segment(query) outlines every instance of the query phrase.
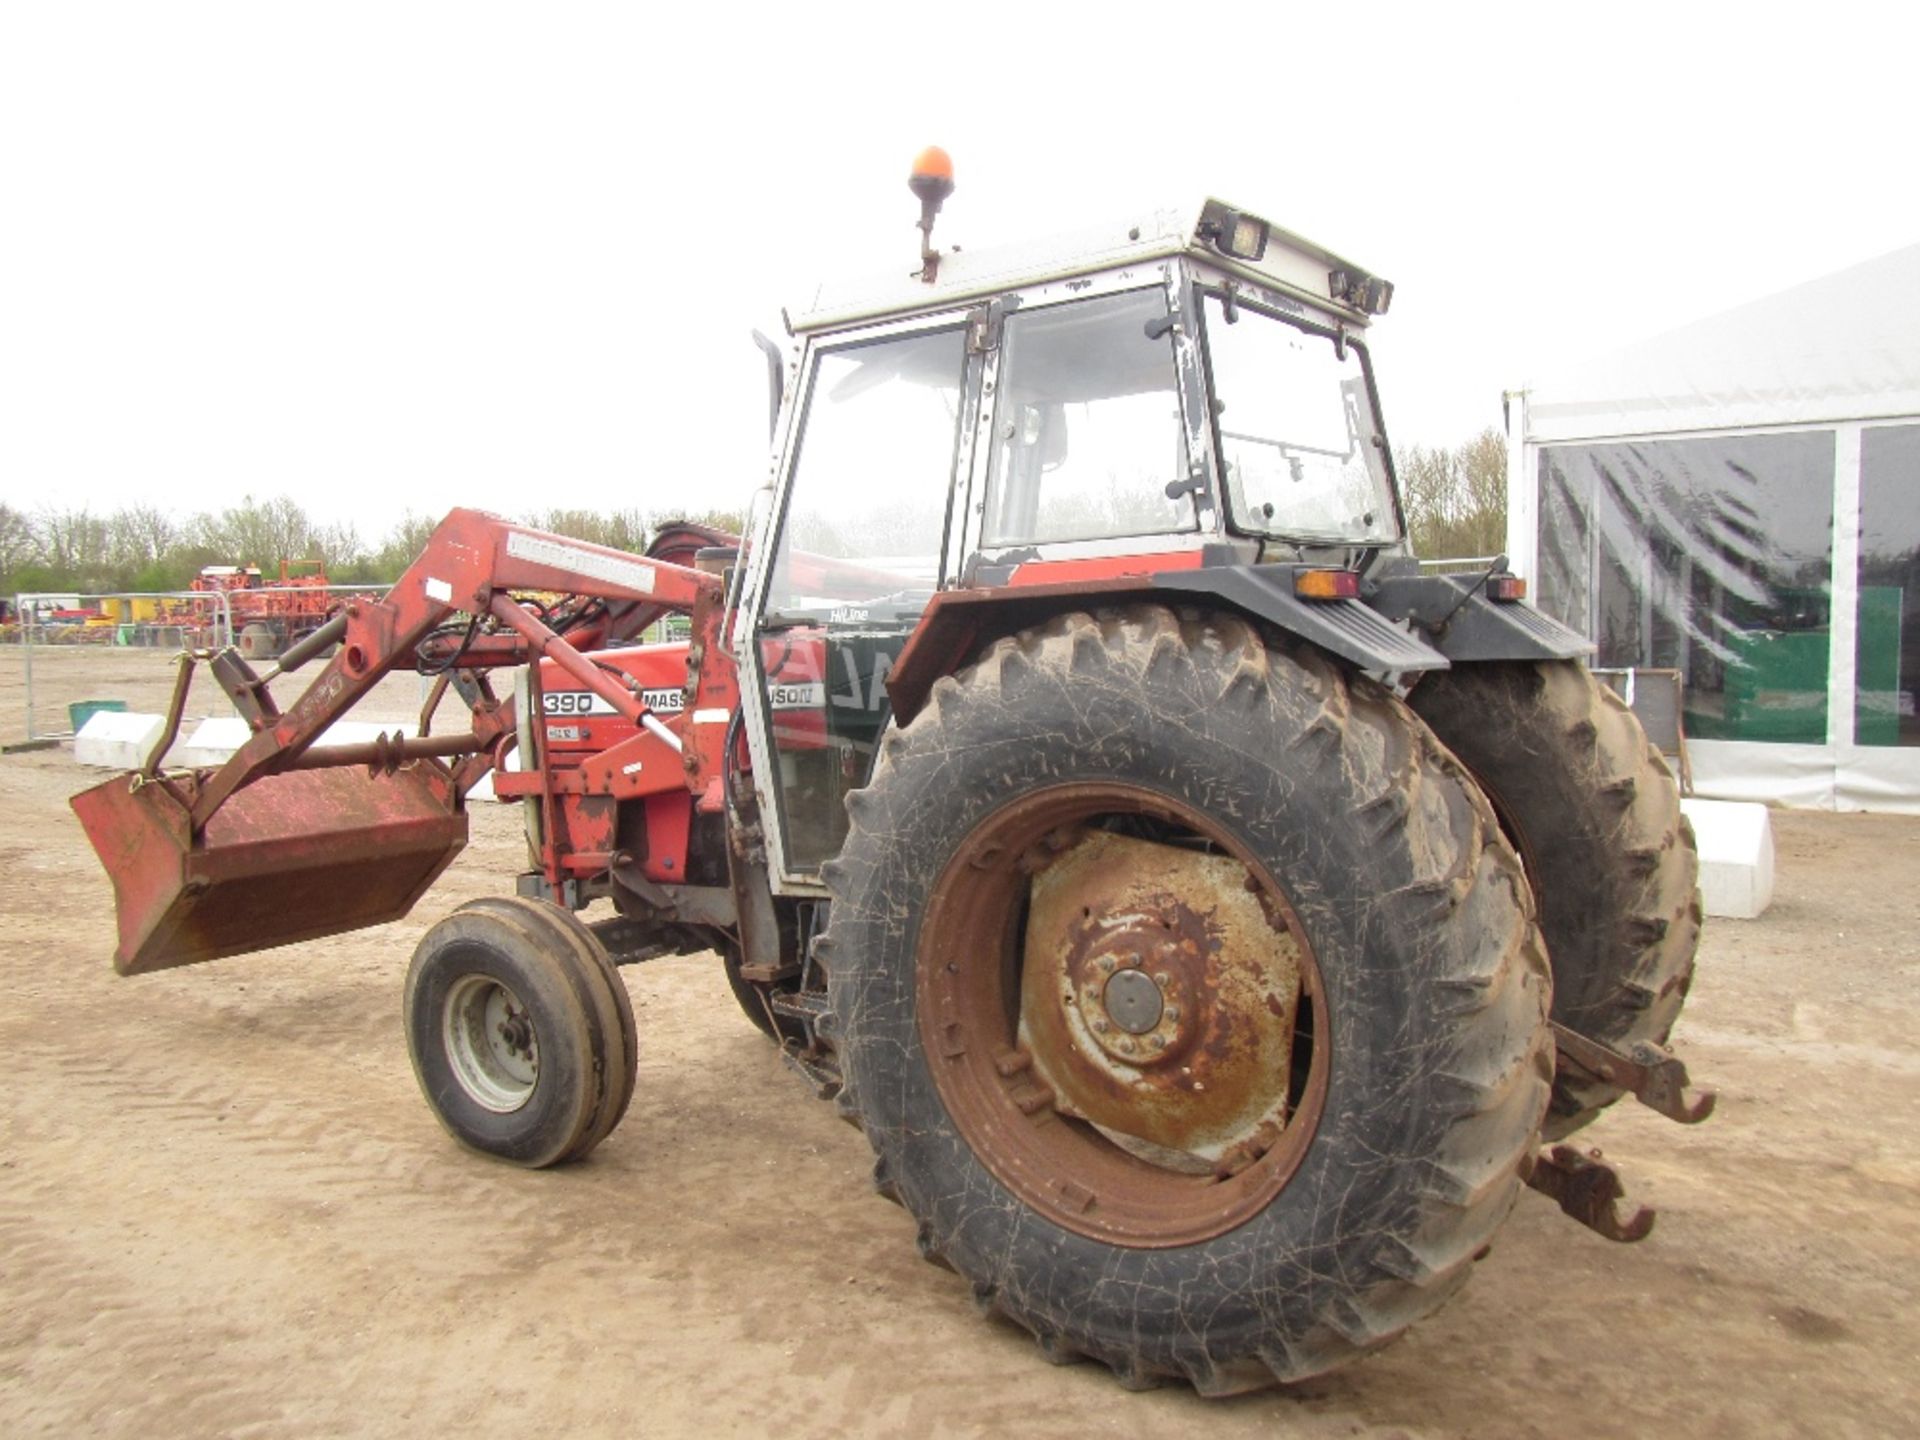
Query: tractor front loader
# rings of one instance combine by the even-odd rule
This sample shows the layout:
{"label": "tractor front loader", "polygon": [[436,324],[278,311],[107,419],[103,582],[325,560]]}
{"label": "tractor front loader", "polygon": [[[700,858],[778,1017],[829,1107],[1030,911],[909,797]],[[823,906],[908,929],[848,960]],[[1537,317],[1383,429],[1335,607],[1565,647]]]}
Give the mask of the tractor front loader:
{"label": "tractor front loader", "polygon": [[[1598,1155],[1556,1144],[1626,1093],[1681,1121],[1708,1111],[1665,1044],[1689,985],[1699,925],[1694,848],[1669,775],[1629,712],[1585,670],[1586,641],[1531,607],[1502,561],[1470,575],[1429,575],[1409,553],[1365,337],[1393,288],[1362,268],[1218,200],[1042,247],[941,254],[930,239],[951,170],[937,153],[915,172],[924,232],[920,268],[816,299],[771,351],[776,465],[743,540],[681,526],[635,557],[456,510],[385,599],[359,602],[260,675],[230,650],[206,661],[254,736],[221,770],[176,774],[150,762],[73,800],[116,886],[125,973],[292,943],[404,915],[460,848],[473,784],[524,808],[530,861],[510,895],[468,904],[425,931],[405,981],[406,1032],[423,1093],[462,1144],[532,1167],[586,1155],[617,1124],[634,1087],[634,1020],[616,965],[711,951],[748,1016],[873,1145],[875,1188],[914,1215],[920,1247],[1058,1360],[1095,1359],[1131,1386],[1178,1378],[1215,1395],[1318,1375],[1393,1338],[1457,1290],[1528,1183],[1604,1236],[1636,1240],[1651,1226]],[[315,746],[325,728],[394,668],[437,677],[417,731],[357,747]],[[338,643],[322,671],[284,712],[270,686]],[[689,617],[684,641],[626,643],[670,612]],[[471,718],[444,734],[429,719],[451,689]]]}

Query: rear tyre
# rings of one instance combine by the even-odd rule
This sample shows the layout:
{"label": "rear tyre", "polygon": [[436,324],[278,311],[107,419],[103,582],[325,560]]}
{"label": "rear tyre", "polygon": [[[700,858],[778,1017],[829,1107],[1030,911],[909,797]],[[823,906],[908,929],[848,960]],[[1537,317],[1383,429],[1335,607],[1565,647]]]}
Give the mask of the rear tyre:
{"label": "rear tyre", "polygon": [[1064,618],[996,645],[887,742],[870,786],[848,799],[853,825],[844,853],[824,870],[834,898],[820,954],[826,965],[849,1107],[876,1149],[875,1183],[917,1217],[921,1252],[967,1279],[979,1304],[1029,1329],[1048,1359],[1095,1358],[1130,1386],[1183,1377],[1207,1394],[1229,1394],[1323,1373],[1387,1341],[1454,1293],[1512,1205],[1547,1100],[1549,979],[1520,869],[1479,792],[1402,704],[1308,649],[1273,650],[1244,622],[1144,609]]}
{"label": "rear tyre", "polygon": [[[1411,694],[1411,705],[1483,785],[1527,866],[1554,975],[1554,1020],[1619,1050],[1641,1041],[1666,1042],[1690,987],[1701,923],[1697,849],[1670,771],[1626,705],[1578,662],[1470,664],[1425,677]],[[1625,1092],[1580,1072],[1558,1076],[1545,1138],[1558,1139],[1589,1123]]]}
{"label": "rear tyre", "polygon": [[467,906],[432,926],[416,948],[405,985],[403,1015],[413,1067],[429,1106],[451,1135],[474,1150],[533,1169],[581,1157],[611,1128],[631,1091],[632,1058],[596,967],[565,934],[531,914],[502,908],[498,901]]}

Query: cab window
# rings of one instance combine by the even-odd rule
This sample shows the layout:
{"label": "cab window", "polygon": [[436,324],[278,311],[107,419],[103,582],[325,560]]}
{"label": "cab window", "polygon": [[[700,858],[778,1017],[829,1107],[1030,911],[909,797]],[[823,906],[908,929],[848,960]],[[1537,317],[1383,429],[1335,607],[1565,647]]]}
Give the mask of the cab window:
{"label": "cab window", "polygon": [[980,542],[983,548],[1193,530],[1198,523],[1188,489],[1188,455],[1179,404],[1171,327],[1164,290],[1155,287],[1013,313],[1004,324],[990,474]]}

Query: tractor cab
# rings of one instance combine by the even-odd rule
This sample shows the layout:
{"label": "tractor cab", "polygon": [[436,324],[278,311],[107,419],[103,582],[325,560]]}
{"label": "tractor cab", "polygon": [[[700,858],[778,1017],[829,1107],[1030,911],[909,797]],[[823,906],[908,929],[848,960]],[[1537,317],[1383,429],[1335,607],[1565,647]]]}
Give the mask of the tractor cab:
{"label": "tractor cab", "polygon": [[864,784],[889,713],[888,677],[937,594],[1287,559],[1352,569],[1403,547],[1403,527],[1364,332],[1391,301],[1390,284],[1246,211],[1215,200],[1151,213],[1048,243],[923,255],[924,265],[860,287],[822,288],[796,317],[778,411],[771,521],[751,562],[743,613],[747,731],[763,799],[779,817],[773,857],[782,888],[807,891],[846,834],[845,793]]}

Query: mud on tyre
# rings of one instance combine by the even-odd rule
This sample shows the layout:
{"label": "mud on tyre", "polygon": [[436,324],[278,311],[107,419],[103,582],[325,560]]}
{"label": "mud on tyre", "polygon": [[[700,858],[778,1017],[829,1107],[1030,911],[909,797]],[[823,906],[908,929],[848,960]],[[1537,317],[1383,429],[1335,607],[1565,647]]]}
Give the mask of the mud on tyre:
{"label": "mud on tyre", "polygon": [[[1670,772],[1627,706],[1578,662],[1470,665],[1428,676],[1413,690],[1410,703],[1483,785],[1527,865],[1554,973],[1554,1020],[1618,1050],[1639,1041],[1666,1042],[1690,987],[1701,922],[1695,842]],[[1557,1081],[1545,1134],[1553,1140],[1586,1125],[1624,1092],[1597,1079],[1564,1072]]]}
{"label": "mud on tyre", "polygon": [[[1511,1206],[1549,1094],[1548,974],[1520,869],[1477,789],[1396,699],[1308,649],[1274,649],[1244,622],[1149,609],[1067,617],[996,645],[887,742],[870,786],[849,798],[853,827],[842,856],[825,870],[835,898],[822,944],[850,1108],[876,1149],[875,1183],[914,1214],[922,1252],[964,1276],[980,1305],[1024,1325],[1051,1359],[1094,1358],[1132,1385],[1180,1377],[1223,1395],[1324,1372],[1391,1338],[1455,1291]],[[1114,849],[1125,884],[1104,864],[1076,865],[1093,847]],[[1235,1097],[1221,1108],[1194,1080],[1216,1077]],[[1292,1043],[1272,1044],[1281,1011]]]}

